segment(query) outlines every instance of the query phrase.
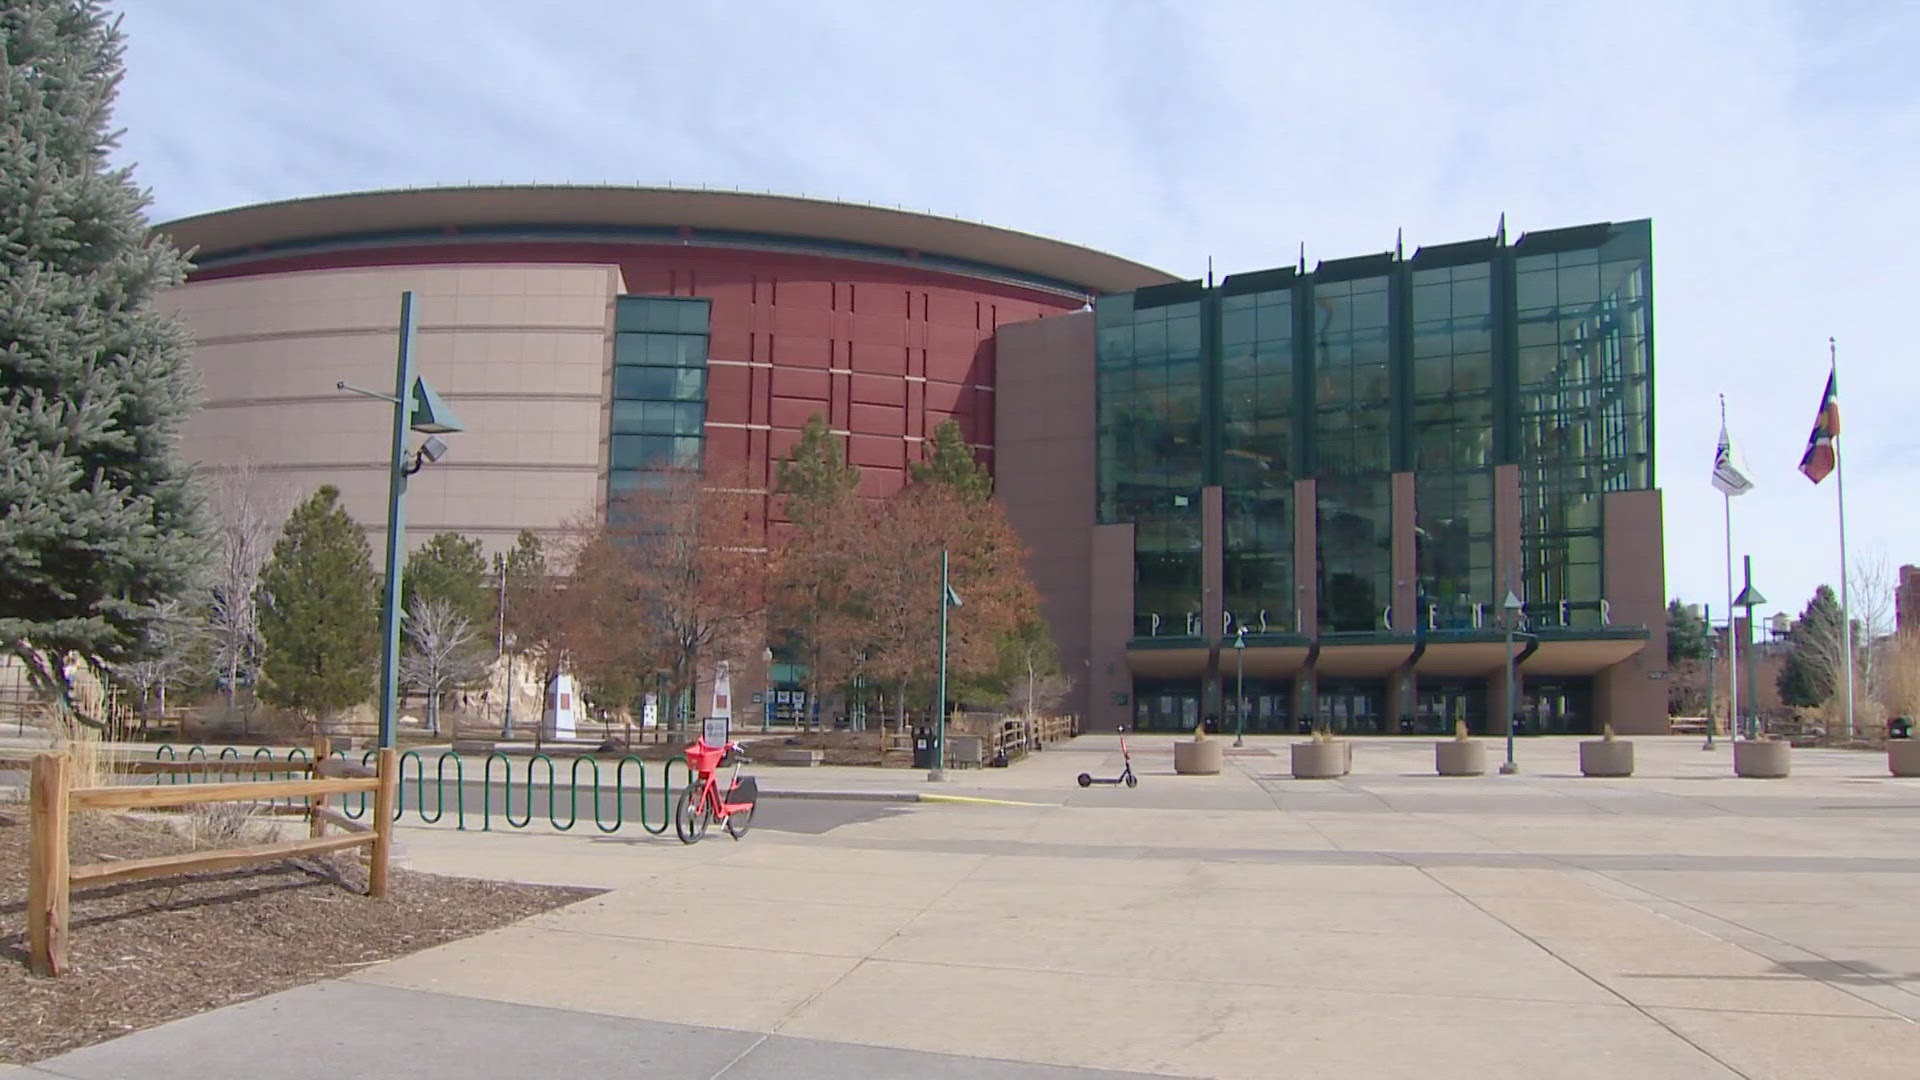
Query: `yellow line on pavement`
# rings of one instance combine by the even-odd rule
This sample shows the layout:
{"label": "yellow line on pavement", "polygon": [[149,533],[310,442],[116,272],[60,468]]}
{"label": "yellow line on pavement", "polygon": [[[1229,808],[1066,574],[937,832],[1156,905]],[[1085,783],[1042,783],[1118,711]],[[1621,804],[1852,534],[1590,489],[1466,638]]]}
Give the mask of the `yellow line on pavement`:
{"label": "yellow line on pavement", "polygon": [[930,793],[920,793],[917,801],[926,802],[1031,807],[1044,807],[1058,804],[1028,802],[968,796]]}

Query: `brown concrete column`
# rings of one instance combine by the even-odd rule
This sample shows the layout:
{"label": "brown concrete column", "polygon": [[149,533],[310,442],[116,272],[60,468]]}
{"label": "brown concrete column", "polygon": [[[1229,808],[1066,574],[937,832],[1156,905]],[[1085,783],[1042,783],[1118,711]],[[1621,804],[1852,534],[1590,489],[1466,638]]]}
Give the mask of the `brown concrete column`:
{"label": "brown concrete column", "polygon": [[[1666,709],[1666,681],[1651,676],[1666,669],[1666,623],[1663,545],[1663,498],[1659,489],[1608,493],[1603,504],[1603,581],[1609,619],[1613,625],[1646,627],[1651,637],[1639,653],[1601,672],[1595,679],[1595,724],[1611,723],[1617,734],[1664,734],[1669,730]],[[1742,708],[1747,706],[1743,676]]]}
{"label": "brown concrete column", "polygon": [[[1130,726],[1133,713],[1131,676],[1127,666],[1126,645],[1132,635],[1134,600],[1134,526],[1129,523],[1096,526],[1092,531],[1090,570],[1095,587],[1091,590],[1089,615],[1090,649],[1088,680],[1090,689],[1086,726],[1094,730],[1111,730],[1123,724]],[[1115,704],[1115,694],[1125,694],[1125,704]]]}
{"label": "brown concrete column", "polygon": [[1418,571],[1415,534],[1416,512],[1414,475],[1409,472],[1395,473],[1391,479],[1391,505],[1392,629],[1398,633],[1414,632],[1418,615],[1416,608],[1416,580]]}
{"label": "brown concrete column", "polygon": [[[1506,693],[1506,675],[1504,661],[1502,666],[1488,677],[1488,698],[1489,706],[1485,734],[1492,735],[1504,735],[1507,715],[1513,711],[1517,702],[1524,700],[1525,671],[1515,666],[1513,682],[1514,698],[1510,703]],[[1514,646],[1515,657],[1526,648],[1523,641],[1516,639]]]}
{"label": "brown concrete column", "polygon": [[1494,543],[1496,588],[1488,609],[1489,622],[1500,618],[1500,606],[1509,587],[1526,603],[1535,599],[1526,596],[1523,589],[1524,567],[1522,556],[1520,521],[1521,514],[1519,465],[1507,464],[1495,466],[1493,478],[1494,520]]}
{"label": "brown concrete column", "polygon": [[1317,506],[1316,483],[1313,479],[1301,479],[1294,482],[1294,560],[1296,631],[1312,638],[1318,638],[1317,601]]}

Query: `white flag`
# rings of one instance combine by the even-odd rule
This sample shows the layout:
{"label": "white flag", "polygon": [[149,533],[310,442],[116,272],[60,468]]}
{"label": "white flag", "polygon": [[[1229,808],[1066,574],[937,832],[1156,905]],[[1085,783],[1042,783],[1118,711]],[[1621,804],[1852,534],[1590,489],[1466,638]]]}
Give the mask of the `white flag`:
{"label": "white flag", "polygon": [[1754,483],[1746,473],[1743,460],[1732,444],[1723,421],[1717,448],[1712,477],[1712,485],[1729,496],[1743,495],[1753,489]]}

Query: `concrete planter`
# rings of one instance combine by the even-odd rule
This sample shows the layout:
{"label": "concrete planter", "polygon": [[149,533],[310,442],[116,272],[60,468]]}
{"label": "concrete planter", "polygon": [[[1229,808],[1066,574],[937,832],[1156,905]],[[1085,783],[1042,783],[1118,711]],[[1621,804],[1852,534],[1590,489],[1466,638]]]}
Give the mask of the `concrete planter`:
{"label": "concrete planter", "polygon": [[1339,778],[1351,771],[1351,744],[1343,741],[1327,742],[1305,742],[1291,744],[1291,773],[1295,779],[1316,779]]}
{"label": "concrete planter", "polygon": [[1889,740],[1887,744],[1888,763],[1891,774],[1900,777],[1920,777],[1920,739],[1909,738]]}
{"label": "concrete planter", "polygon": [[1486,752],[1484,743],[1476,739],[1463,740],[1452,739],[1435,742],[1435,767],[1439,776],[1478,776],[1486,773]]}
{"label": "concrete planter", "polygon": [[1791,744],[1784,740],[1757,740],[1741,739],[1734,743],[1734,767],[1736,776],[1751,778],[1784,778],[1789,775]]}
{"label": "concrete planter", "polygon": [[1176,773],[1182,775],[1215,775],[1223,771],[1225,740],[1211,738],[1199,741],[1187,740],[1174,742],[1174,764]]}
{"label": "concrete planter", "polygon": [[1631,777],[1634,767],[1634,745],[1628,740],[1593,740],[1579,743],[1579,761],[1582,774],[1589,777]]}

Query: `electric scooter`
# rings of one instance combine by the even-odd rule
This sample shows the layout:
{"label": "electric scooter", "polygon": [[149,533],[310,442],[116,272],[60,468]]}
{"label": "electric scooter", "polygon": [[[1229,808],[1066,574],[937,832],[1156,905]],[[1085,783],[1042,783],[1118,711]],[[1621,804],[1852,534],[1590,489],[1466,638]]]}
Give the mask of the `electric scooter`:
{"label": "electric scooter", "polygon": [[1125,728],[1119,728],[1121,750],[1123,757],[1123,768],[1119,776],[1111,778],[1098,778],[1083,772],[1077,778],[1079,786],[1085,788],[1095,784],[1112,785],[1124,784],[1130,788],[1136,787],[1138,782],[1137,778],[1131,767],[1131,761],[1125,738]]}

